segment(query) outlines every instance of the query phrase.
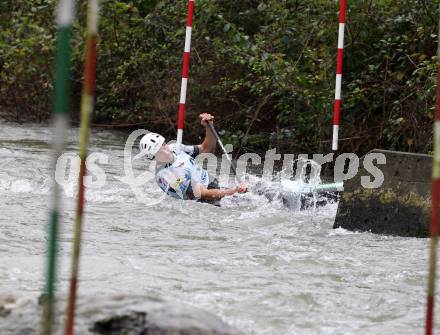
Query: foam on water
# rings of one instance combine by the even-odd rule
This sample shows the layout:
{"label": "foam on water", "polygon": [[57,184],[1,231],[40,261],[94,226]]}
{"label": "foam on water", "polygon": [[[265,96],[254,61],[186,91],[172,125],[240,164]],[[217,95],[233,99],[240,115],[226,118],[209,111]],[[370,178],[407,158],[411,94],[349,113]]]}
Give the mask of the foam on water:
{"label": "foam on water", "polygon": [[[82,296],[94,297],[100,294],[122,293],[139,294],[152,293],[165,298],[186,302],[215,313],[247,334],[267,335],[308,334],[412,334],[420,332],[423,324],[428,246],[426,239],[417,239],[379,236],[368,233],[354,233],[332,228],[337,205],[333,204],[304,211],[288,211],[279,200],[269,201],[266,197],[251,193],[238,195],[222,200],[220,207],[202,203],[167,198],[154,206],[148,206],[137,201],[130,189],[115,177],[123,175],[123,146],[126,135],[114,132],[92,132],[90,152],[104,152],[112,158],[104,168],[108,177],[103,189],[87,189],[79,291]],[[1,125],[0,130],[0,190],[0,293],[36,297],[44,285],[44,260],[51,182],[49,166],[51,129],[40,126]],[[58,292],[65,297],[68,287],[75,206],[75,198],[63,197],[62,202],[62,220],[60,226]],[[161,196],[161,190],[152,181],[143,185],[147,198],[153,200]],[[67,132],[68,149],[77,153],[78,129]],[[250,183],[252,187],[265,180],[253,178]],[[141,162],[135,167],[137,175],[143,168]]]}

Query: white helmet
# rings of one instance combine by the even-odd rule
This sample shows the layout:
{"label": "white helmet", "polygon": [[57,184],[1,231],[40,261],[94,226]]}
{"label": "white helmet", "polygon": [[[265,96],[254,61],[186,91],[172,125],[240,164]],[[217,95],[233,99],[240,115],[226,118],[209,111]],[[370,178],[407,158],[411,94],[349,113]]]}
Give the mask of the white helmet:
{"label": "white helmet", "polygon": [[139,144],[139,148],[141,152],[145,152],[148,159],[154,159],[155,154],[159,151],[165,141],[164,137],[158,134],[154,133],[148,133],[142,137]]}

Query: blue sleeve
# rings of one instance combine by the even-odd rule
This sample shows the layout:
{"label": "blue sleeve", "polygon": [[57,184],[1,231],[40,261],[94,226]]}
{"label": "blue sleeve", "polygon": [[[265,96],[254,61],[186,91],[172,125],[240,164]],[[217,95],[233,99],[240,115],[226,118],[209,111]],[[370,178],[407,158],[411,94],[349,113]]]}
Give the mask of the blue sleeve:
{"label": "blue sleeve", "polygon": [[198,145],[193,145],[193,152],[189,155],[193,158],[196,158],[197,157],[199,153],[199,149]]}

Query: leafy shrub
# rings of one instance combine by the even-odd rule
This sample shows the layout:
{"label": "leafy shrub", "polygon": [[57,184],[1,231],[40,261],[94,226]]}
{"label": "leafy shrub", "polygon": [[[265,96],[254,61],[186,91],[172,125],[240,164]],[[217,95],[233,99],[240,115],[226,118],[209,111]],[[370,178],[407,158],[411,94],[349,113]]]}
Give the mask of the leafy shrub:
{"label": "leafy shrub", "polygon": [[[264,151],[270,146],[296,152],[329,151],[330,147],[334,87],[339,1],[263,0],[196,0],[186,121],[187,125],[195,123],[199,112],[209,111],[216,115],[218,128],[223,130],[222,135],[242,151]],[[343,84],[344,97],[341,124],[341,150],[363,152],[375,147],[428,153],[432,146],[431,133],[434,109],[438,1],[394,0],[348,2]],[[102,1],[98,51],[95,123],[136,124],[174,137],[179,93],[186,14],[186,1],[164,0]],[[55,33],[53,22],[55,0],[24,0],[19,2],[8,1],[0,4],[0,105],[5,117],[21,120],[43,120],[49,117]],[[73,33],[73,57],[72,68],[74,104],[74,117],[78,117],[84,47],[85,1],[80,1],[77,9],[80,14]],[[197,141],[202,134],[200,128],[190,126],[185,129],[185,141]]]}

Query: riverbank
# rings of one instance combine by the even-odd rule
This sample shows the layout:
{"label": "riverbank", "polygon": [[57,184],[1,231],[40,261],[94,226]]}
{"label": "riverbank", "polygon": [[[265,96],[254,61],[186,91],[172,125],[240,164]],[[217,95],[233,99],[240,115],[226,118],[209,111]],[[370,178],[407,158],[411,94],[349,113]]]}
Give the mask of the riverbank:
{"label": "riverbank", "polygon": [[[265,151],[268,146],[291,152],[329,152],[330,147],[335,85],[338,3],[331,1],[289,3],[272,0],[263,3],[223,1],[217,2],[201,0],[195,10],[185,132],[188,139],[195,140],[200,136],[199,128],[193,127],[200,112],[210,112],[215,115],[224,140],[244,152]],[[403,2],[358,2],[350,4],[347,14],[342,91],[343,99],[340,126],[340,151],[364,153],[374,148],[421,153],[432,151],[432,128],[436,70],[436,45],[437,25],[431,14],[437,12],[436,2],[428,2],[423,6],[416,0]],[[97,124],[135,124],[144,123],[167,136],[174,135],[179,96],[186,12],[179,2],[155,1],[146,2],[102,2],[97,51],[96,111],[93,122]],[[5,3],[0,14],[0,39],[5,46],[0,52],[0,110],[9,110],[14,120],[45,121],[51,108],[55,31],[53,21],[55,1],[47,1],[41,6],[30,0]],[[84,49],[84,3],[78,7],[79,20],[72,29],[72,111],[78,111],[83,71]]]}

